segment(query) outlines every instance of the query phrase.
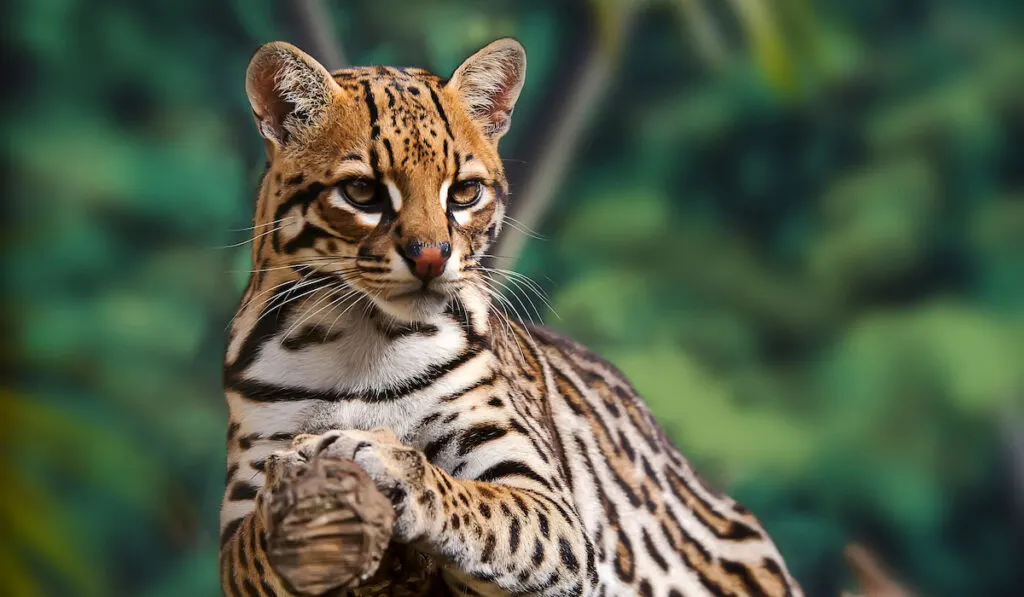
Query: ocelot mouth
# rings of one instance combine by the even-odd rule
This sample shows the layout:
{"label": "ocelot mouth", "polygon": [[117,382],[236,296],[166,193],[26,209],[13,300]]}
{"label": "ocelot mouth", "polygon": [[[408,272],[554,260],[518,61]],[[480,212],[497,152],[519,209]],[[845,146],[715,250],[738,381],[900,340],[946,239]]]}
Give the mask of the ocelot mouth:
{"label": "ocelot mouth", "polygon": [[390,297],[389,300],[442,299],[446,299],[447,295],[430,287],[429,285],[424,285],[419,288],[407,291],[401,292]]}
{"label": "ocelot mouth", "polygon": [[418,288],[406,291],[387,297],[377,297],[373,299],[379,308],[398,319],[410,322],[415,322],[424,320],[442,313],[448,304],[450,296],[432,288],[428,285],[423,285]]}
{"label": "ocelot mouth", "polygon": [[409,285],[407,288],[389,296],[389,300],[400,300],[433,299],[437,300],[450,298],[452,282],[441,282],[435,279],[421,282],[419,281]]}

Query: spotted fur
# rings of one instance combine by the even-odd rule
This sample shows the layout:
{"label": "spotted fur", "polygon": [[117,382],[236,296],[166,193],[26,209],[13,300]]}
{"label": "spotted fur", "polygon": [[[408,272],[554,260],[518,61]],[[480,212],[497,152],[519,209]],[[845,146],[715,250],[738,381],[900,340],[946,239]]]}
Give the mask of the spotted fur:
{"label": "spotted fur", "polygon": [[[288,595],[287,583],[268,565],[262,509],[282,469],[322,453],[356,460],[396,506],[395,540],[428,552],[443,562],[444,581],[460,595],[632,595],[670,597],[706,595],[802,595],[768,536],[750,511],[705,485],[665,435],[627,380],[612,366],[583,347],[546,329],[525,326],[498,316],[478,263],[502,225],[508,187],[497,151],[525,75],[525,55],[519,43],[504,38],[471,56],[447,81],[423,70],[382,67],[346,69],[331,74],[297,48],[278,42],[259,49],[250,66],[246,87],[270,158],[256,208],[252,275],[228,337],[224,382],[230,413],[227,481],[221,516],[221,577],[226,595]],[[446,247],[451,254],[440,276],[422,280],[413,274],[411,254],[423,247]],[[377,191],[373,205],[355,205],[345,190],[353,179]],[[453,187],[479,189],[473,205],[454,204]]]}

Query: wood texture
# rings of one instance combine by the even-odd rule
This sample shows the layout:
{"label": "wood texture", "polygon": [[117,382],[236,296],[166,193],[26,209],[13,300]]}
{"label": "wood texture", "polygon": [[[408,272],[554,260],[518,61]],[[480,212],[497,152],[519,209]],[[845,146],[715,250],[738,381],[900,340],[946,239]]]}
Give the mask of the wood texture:
{"label": "wood texture", "polygon": [[355,462],[318,457],[305,467],[292,470],[282,479],[280,489],[274,493],[268,508],[267,532],[268,558],[275,570],[300,594],[317,595],[355,586],[371,577],[378,569],[391,538],[394,514],[390,501],[379,491],[364,471]]}

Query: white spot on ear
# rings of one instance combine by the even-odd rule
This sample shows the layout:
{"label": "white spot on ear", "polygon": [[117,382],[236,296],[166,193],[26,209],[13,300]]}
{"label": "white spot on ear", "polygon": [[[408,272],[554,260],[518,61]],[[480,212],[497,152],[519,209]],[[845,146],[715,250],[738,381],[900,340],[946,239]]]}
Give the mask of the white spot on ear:
{"label": "white spot on ear", "polygon": [[446,180],[441,184],[440,195],[440,204],[443,210],[447,211],[447,206],[448,194],[451,182],[450,180]]}
{"label": "white spot on ear", "polygon": [[391,179],[384,179],[385,185],[388,191],[392,206],[396,213],[400,211],[403,204],[403,200],[400,191]]}

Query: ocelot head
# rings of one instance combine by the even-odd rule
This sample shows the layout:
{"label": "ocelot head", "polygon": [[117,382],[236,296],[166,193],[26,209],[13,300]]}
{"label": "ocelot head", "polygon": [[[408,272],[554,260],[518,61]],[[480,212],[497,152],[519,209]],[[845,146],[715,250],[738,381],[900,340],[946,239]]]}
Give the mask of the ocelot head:
{"label": "ocelot head", "polygon": [[476,265],[501,228],[508,188],[497,143],[509,128],[511,114],[523,84],[526,66],[525,51],[516,40],[505,38],[491,43],[471,56],[447,80],[421,69],[383,67],[348,68],[331,73],[307,54],[286,43],[273,42],[258,49],[247,70],[246,89],[270,164],[261,188],[256,217],[254,259],[257,268],[292,267],[306,275],[333,276],[389,314],[403,321],[415,321],[443,310],[450,300],[480,280]]}

